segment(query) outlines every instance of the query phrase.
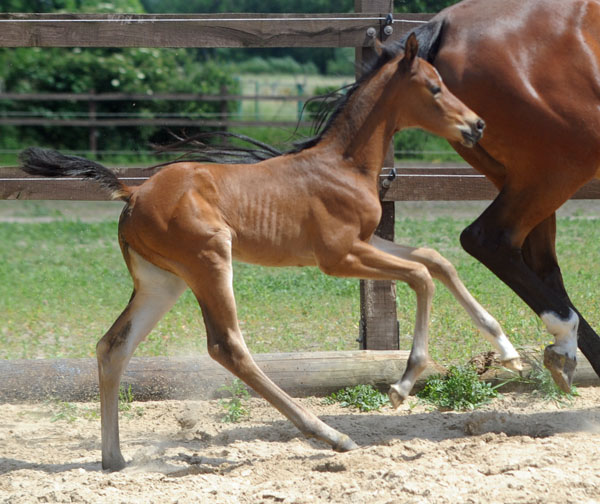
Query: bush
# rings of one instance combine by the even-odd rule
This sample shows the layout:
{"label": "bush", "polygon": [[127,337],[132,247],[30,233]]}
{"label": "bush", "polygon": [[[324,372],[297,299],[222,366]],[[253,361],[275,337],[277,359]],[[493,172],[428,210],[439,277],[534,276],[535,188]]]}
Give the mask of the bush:
{"label": "bush", "polygon": [[488,383],[480,381],[478,374],[472,366],[450,366],[447,375],[433,375],[427,380],[424,388],[415,395],[421,399],[442,409],[453,410],[471,410],[489,402],[498,395],[497,391]]}

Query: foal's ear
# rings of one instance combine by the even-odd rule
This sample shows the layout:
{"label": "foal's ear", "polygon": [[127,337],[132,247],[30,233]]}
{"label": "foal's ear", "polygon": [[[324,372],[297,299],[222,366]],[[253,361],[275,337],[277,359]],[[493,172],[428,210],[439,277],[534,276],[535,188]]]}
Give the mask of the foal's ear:
{"label": "foal's ear", "polygon": [[377,56],[381,56],[383,52],[384,45],[380,40],[376,38],[374,42],[374,49],[377,55]]}
{"label": "foal's ear", "polygon": [[416,57],[418,52],[418,47],[419,47],[417,38],[414,32],[412,32],[407,39],[405,44],[405,48],[404,61],[408,64],[412,64]]}

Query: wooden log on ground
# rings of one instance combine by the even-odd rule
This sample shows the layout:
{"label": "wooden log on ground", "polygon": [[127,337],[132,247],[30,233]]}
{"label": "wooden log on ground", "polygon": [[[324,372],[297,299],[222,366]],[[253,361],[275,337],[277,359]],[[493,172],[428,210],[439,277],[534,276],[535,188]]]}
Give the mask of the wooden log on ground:
{"label": "wooden log on ground", "polygon": [[[292,396],[326,395],[347,386],[370,384],[383,388],[398,380],[404,371],[408,356],[407,351],[349,351],[345,352],[320,352],[260,354],[254,356],[257,362],[267,375]],[[60,359],[56,360],[0,360],[0,402],[44,401],[52,397],[63,401],[85,401],[98,399],[97,366],[95,359]],[[127,368],[122,382],[125,387],[131,387],[135,400],[208,399],[223,395],[218,389],[232,381],[233,376],[207,356],[203,355],[192,358],[171,358],[167,357],[145,358],[133,358]],[[444,372],[443,368],[432,362],[423,375],[421,381],[433,373]]]}
{"label": "wooden log on ground", "polygon": [[[260,367],[279,385],[288,393],[295,397],[323,396],[347,386],[370,384],[384,390],[392,383],[398,380],[404,371],[408,357],[408,351],[347,351],[343,352],[320,352],[257,354],[255,358]],[[39,359],[35,360],[0,360],[0,403],[38,402],[50,399],[65,401],[87,401],[99,399],[96,359],[65,359],[49,360]],[[233,376],[207,356],[203,355],[196,357],[141,357],[132,359],[124,375],[122,383],[127,389],[130,385],[135,400],[200,399],[210,399],[224,395],[220,389],[223,385],[231,383]],[[585,357],[579,352],[574,384],[578,386],[600,386],[600,380]],[[494,368],[482,375],[483,379],[499,383],[515,377],[513,373],[501,368]],[[443,367],[432,362],[417,382],[415,391],[420,389],[428,376],[446,371]],[[525,351],[523,376],[527,376],[531,368],[531,360],[540,359],[539,352]],[[528,388],[527,384],[516,384],[522,388]]]}

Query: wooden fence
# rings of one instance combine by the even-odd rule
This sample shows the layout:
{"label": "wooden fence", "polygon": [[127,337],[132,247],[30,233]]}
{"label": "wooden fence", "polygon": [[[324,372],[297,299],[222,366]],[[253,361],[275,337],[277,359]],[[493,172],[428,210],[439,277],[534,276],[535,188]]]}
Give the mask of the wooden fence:
{"label": "wooden fence", "polygon": [[[393,41],[430,18],[430,14],[396,14],[392,23],[389,16],[393,9],[393,0],[355,0],[356,14],[276,14],[175,15],[0,14],[0,47],[355,47],[358,62],[372,55],[375,38]],[[482,200],[494,198],[496,191],[488,181],[466,165],[438,166],[411,164],[398,167],[398,175],[383,192],[384,215],[378,234],[393,239],[394,200]],[[393,350],[398,348],[395,290],[392,282],[370,282],[361,283],[361,347],[366,349]],[[42,199],[97,200],[106,198],[94,185],[71,179],[49,180],[29,177],[13,167],[0,171],[0,199]],[[128,184],[140,183],[150,172],[139,169],[130,169],[120,174]],[[600,198],[600,181],[595,181],[576,194],[577,198]],[[388,179],[388,167],[382,174],[382,182]],[[390,168],[393,164],[393,154],[385,162]]]}
{"label": "wooden fence", "polygon": [[[254,95],[226,94],[226,93],[215,95],[188,93],[157,93],[152,95],[135,93],[0,93],[0,100],[27,102],[35,101],[45,103],[52,102],[87,102],[86,113],[81,112],[75,117],[63,114],[59,111],[51,114],[30,115],[23,112],[12,112],[10,116],[0,114],[0,126],[21,126],[81,127],[90,128],[133,126],[179,127],[215,127],[224,128],[249,126],[254,127],[283,127],[308,126],[309,122],[298,123],[298,118],[291,120],[254,120],[235,119],[236,114],[228,113],[228,103],[248,101],[261,102],[274,101],[304,103],[312,96],[296,95]],[[97,112],[97,104],[103,102],[138,102],[141,101],[190,102],[219,102],[221,111],[208,117],[196,117],[179,113],[163,114],[154,116],[150,113],[145,113],[143,118],[132,114],[127,114],[100,116]]]}

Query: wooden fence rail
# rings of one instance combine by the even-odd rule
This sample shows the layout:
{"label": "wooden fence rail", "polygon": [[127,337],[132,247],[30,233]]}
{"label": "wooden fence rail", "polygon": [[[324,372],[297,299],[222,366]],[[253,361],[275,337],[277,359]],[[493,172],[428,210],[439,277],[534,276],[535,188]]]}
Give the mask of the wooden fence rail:
{"label": "wooden fence rail", "polygon": [[135,14],[0,14],[0,47],[150,47],[173,48],[196,47],[368,47],[373,45],[376,36],[382,39],[396,39],[422,22],[431,18],[432,14],[397,14],[393,24],[393,32],[389,35],[385,32],[386,18],[392,10],[392,1],[386,1],[384,8],[370,0],[375,7],[369,8],[367,3],[364,12],[356,13],[313,14],[197,14],[157,15]]}
{"label": "wooden fence rail", "polygon": [[[396,177],[383,194],[383,201],[446,201],[491,200],[498,193],[493,185],[482,175],[466,164],[433,164],[404,162],[395,165]],[[97,185],[85,180],[69,178],[61,179],[49,179],[31,176],[26,174],[16,167],[0,167],[0,199],[41,200],[66,200],[97,201],[108,200],[107,194]],[[127,168],[118,170],[119,178],[128,185],[139,185],[156,171],[143,168]],[[574,194],[573,199],[600,199],[600,180],[593,180]],[[382,180],[387,179],[391,169],[386,167],[381,174]]]}
{"label": "wooden fence rail", "polygon": [[[132,93],[0,93],[0,101],[26,102],[37,101],[45,103],[50,102],[87,102],[88,106],[87,112],[79,112],[77,117],[71,112],[65,113],[58,110],[50,114],[30,115],[24,112],[11,111],[10,115],[6,112],[0,112],[0,126],[14,126],[25,127],[29,126],[84,127],[93,129],[103,127],[132,127],[144,126],[167,127],[216,127],[220,128],[247,127],[282,127],[311,126],[309,121],[298,122],[299,118],[284,120],[267,120],[234,118],[240,114],[228,112],[227,107],[230,102],[252,101],[256,103],[269,101],[292,102],[304,103],[313,96],[303,95],[251,95],[229,94],[161,93],[152,94]],[[222,112],[213,115],[200,113],[196,115],[174,112],[154,116],[149,112],[140,117],[134,114],[108,114],[104,116],[97,112],[96,103],[145,101],[190,102],[220,102]]]}

